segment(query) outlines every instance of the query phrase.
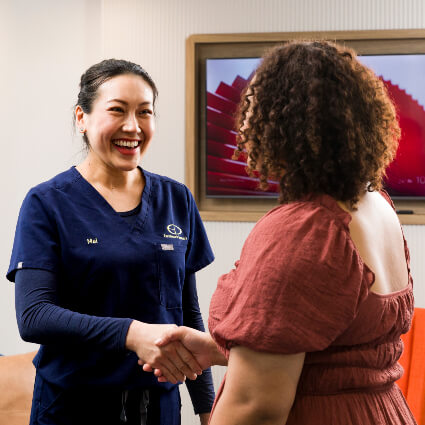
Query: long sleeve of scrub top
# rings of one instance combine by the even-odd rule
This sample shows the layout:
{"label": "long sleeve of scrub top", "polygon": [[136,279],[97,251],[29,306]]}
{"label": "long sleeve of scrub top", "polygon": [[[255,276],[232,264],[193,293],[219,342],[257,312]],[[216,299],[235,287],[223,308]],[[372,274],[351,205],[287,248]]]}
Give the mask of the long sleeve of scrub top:
{"label": "long sleeve of scrub top", "polygon": [[[56,291],[57,281],[54,273],[45,270],[33,269],[21,269],[16,272],[15,279],[15,291],[16,313],[19,331],[24,340],[40,344],[59,343],[67,344],[86,343],[102,347],[106,350],[120,350],[125,348],[125,338],[132,319],[127,319],[93,316],[71,311],[57,305],[57,296]],[[215,397],[212,379],[211,370],[207,369],[194,381],[186,381],[191,400],[196,414],[210,412]],[[201,331],[205,330],[198,302],[195,275],[189,273],[185,280],[183,295],[184,325]]]}
{"label": "long sleeve of scrub top", "polygon": [[15,279],[15,298],[17,322],[22,339],[26,341],[45,345],[50,343],[57,344],[77,344],[81,343],[92,344],[107,350],[120,351],[125,349],[126,336],[132,319],[124,318],[97,317],[68,310],[57,305],[57,280],[55,274],[46,270],[34,269],[21,269],[16,272]]}
{"label": "long sleeve of scrub top", "polygon": [[[211,369],[207,368],[195,381],[186,380],[186,385],[194,408],[195,414],[207,413],[211,412],[215,396],[212,377]],[[200,310],[197,293],[195,274],[190,274],[186,276],[183,291],[183,325],[189,327],[205,332],[204,324]]]}

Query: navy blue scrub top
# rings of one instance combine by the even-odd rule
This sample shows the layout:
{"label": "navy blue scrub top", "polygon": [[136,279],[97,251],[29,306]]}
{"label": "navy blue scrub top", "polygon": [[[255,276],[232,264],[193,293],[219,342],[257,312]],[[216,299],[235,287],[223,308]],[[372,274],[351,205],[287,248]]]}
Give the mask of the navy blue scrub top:
{"label": "navy blue scrub top", "polygon": [[112,388],[155,387],[172,388],[171,383],[158,383],[152,373],[145,373],[137,363],[137,355],[125,349],[126,330],[132,319],[150,323],[172,323],[183,325],[182,288],[186,273],[194,273],[212,262],[214,257],[193,197],[187,187],[171,179],[141,170],[145,177],[141,209],[135,222],[132,226],[112,208],[94,187],[83,178],[76,168],[72,168],[31,189],[24,201],[18,219],[13,250],[7,278],[13,282],[16,270],[27,268],[49,270],[58,277],[58,305],[69,310],[100,317],[123,318],[123,332],[117,336],[113,349],[106,350],[90,344],[57,344],[42,345],[35,359],[36,370],[44,379],[61,387],[86,386],[108,386]]}

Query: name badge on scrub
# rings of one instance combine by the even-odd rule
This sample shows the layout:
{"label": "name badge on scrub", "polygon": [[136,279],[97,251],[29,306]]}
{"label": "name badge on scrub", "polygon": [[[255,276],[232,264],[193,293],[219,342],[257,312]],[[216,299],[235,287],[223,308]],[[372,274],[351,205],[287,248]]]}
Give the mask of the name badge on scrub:
{"label": "name badge on scrub", "polygon": [[166,251],[170,251],[174,250],[174,245],[172,244],[161,244],[161,246],[162,250]]}

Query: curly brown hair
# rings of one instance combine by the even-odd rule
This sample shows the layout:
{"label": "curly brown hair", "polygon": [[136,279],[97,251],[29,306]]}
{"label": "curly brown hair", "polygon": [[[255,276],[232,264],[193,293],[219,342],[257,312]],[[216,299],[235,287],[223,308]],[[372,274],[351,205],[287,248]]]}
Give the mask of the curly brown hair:
{"label": "curly brown hair", "polygon": [[384,84],[371,70],[359,62],[353,50],[327,41],[293,41],[274,48],[265,55],[251,82],[242,96],[237,115],[238,145],[237,157],[249,141],[249,162],[247,170],[252,175],[257,168],[260,175],[260,187],[267,188],[267,179],[274,178],[280,180],[280,202],[285,203],[299,199],[308,194],[325,193],[340,201],[347,202],[353,209],[363,192],[381,189],[385,169],[395,156],[400,133],[394,105],[390,99]]}

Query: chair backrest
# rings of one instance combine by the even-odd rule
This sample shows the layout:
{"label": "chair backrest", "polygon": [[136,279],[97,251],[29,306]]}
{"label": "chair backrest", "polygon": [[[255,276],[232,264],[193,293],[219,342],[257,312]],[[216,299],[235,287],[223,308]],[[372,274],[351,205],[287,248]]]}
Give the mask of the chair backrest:
{"label": "chair backrest", "polygon": [[419,425],[425,425],[425,308],[416,308],[414,314],[411,328],[409,332],[402,336],[404,347],[404,351],[402,356],[399,361],[404,369],[404,376],[397,382],[403,393],[412,412],[418,424]]}
{"label": "chair backrest", "polygon": [[35,375],[35,367],[31,364],[36,352],[31,352],[23,354],[4,356],[0,356],[0,424],[9,425],[26,425],[29,423]]}

